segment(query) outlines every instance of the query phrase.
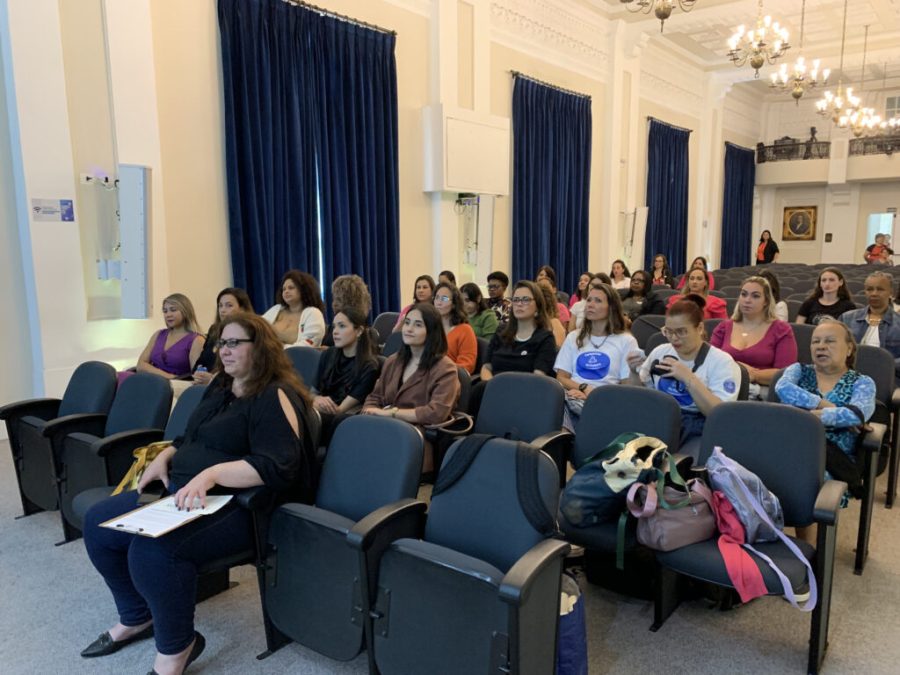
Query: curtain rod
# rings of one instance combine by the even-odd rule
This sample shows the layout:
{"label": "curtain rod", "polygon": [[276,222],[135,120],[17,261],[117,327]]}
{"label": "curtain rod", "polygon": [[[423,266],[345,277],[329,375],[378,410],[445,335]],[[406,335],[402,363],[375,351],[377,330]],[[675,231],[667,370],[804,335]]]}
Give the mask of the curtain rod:
{"label": "curtain rod", "polygon": [[694,130],[683,127],[678,126],[651,116],[647,116],[647,121],[654,121],[660,123],[678,130],[685,131],[690,133]]}
{"label": "curtain rod", "polygon": [[515,70],[510,70],[509,72],[514,78],[521,77],[558,91],[584,98],[591,99],[590,95],[565,88],[533,77]]}
{"label": "curtain rod", "polygon": [[396,36],[396,31],[388,29],[345,15],[323,8],[301,0],[282,0],[286,3],[305,8],[324,16],[335,18],[352,24],[357,25],[383,33],[390,34]]}

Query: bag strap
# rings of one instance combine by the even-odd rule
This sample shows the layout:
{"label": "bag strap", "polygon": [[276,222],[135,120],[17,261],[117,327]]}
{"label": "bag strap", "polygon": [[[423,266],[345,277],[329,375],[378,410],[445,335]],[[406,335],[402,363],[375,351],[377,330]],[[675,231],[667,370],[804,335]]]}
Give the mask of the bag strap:
{"label": "bag strap", "polygon": [[[657,506],[657,490],[649,490],[649,486],[635,481],[629,488],[626,499],[628,511],[635,517],[639,519],[648,517],[655,513]],[[642,488],[646,488],[646,494],[644,497],[643,503],[640,507],[636,501],[637,494]]]}
{"label": "bag strap", "polygon": [[495,436],[488,434],[473,434],[464,438],[461,443],[445,466],[441,468],[433,488],[432,495],[437,495],[451,487],[465,474],[484,444]]}
{"label": "bag strap", "polygon": [[636,432],[624,432],[615,438],[604,448],[582,462],[581,466],[584,466],[592,462],[605,460],[615,456],[620,451],[631,441],[644,436],[644,434]]}
{"label": "bag strap", "polygon": [[547,538],[557,534],[557,525],[555,519],[548,509],[541,494],[538,477],[540,458],[540,452],[534,447],[522,442],[518,442],[516,450],[516,486],[519,503],[529,523],[539,532]]}

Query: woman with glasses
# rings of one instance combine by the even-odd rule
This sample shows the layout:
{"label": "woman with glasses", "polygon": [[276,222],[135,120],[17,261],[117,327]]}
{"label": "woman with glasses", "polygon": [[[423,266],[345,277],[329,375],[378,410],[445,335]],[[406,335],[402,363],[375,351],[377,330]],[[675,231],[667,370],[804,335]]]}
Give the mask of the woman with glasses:
{"label": "woman with glasses", "polygon": [[461,293],[457,287],[449,283],[437,285],[434,297],[433,303],[441,317],[442,322],[447,339],[447,356],[453,363],[466,369],[470,374],[474,373],[477,362],[477,353],[478,349],[476,335],[466,316]]}
{"label": "woman with glasses", "polygon": [[588,395],[596,387],[619,383],[628,379],[630,372],[627,359],[628,355],[639,350],[636,339],[626,330],[626,321],[618,293],[607,284],[592,285],[585,301],[585,315],[581,330],[568,334],[554,364],[557,379],[566,390],[566,426],[573,430]]}
{"label": "woman with glasses", "polygon": [[325,310],[318,284],[312,275],[298,270],[290,270],[284,275],[279,289],[276,293],[275,304],[261,316],[271,324],[276,334],[285,346],[319,347],[326,333]]}
{"label": "woman with glasses", "polygon": [[488,306],[477,284],[469,282],[460,287],[464,309],[468,320],[477,338],[491,339],[497,331],[498,323],[496,315]]}
{"label": "woman with glasses", "polygon": [[495,313],[499,324],[503,324],[508,320],[511,307],[509,299],[506,296],[506,292],[509,285],[509,278],[503,271],[495,271],[487,276],[487,286],[488,294],[487,303],[489,308]]}
{"label": "woman with glasses", "polygon": [[652,282],[652,286],[661,286],[670,288],[674,288],[675,283],[665,255],[661,254],[656,254],[653,261]]}
{"label": "woman with glasses", "polygon": [[402,328],[406,314],[415,304],[422,303],[431,303],[434,295],[436,285],[434,280],[430,275],[424,274],[416,278],[414,285],[414,292],[413,301],[402,309],[392,332],[397,332]]}
{"label": "woman with glasses", "polygon": [[751,387],[751,398],[764,399],[768,391],[768,386],[773,376],[782,368],[797,362],[797,345],[791,326],[775,317],[775,299],[771,288],[766,280],[760,276],[752,276],[745,280],[741,288],[739,298],[731,319],[723,321],[717,325],[712,334],[710,344],[725,351],[748,371]]}
{"label": "woman with glasses", "polygon": [[694,268],[686,275],[687,283],[683,288],[681,294],[671,296],[667,302],[667,308],[671,308],[676,303],[691,294],[700,296],[704,302],[704,319],[716,318],[727,319],[727,306],[725,300],[709,294],[708,275],[702,269]]}
{"label": "woman with glasses", "polygon": [[208,494],[229,494],[245,488],[264,485],[278,494],[278,499],[310,503],[313,497],[315,449],[307,433],[308,392],[298,380],[273,328],[259,316],[239,312],[224,319],[218,344],[219,371],[189,419],[184,435],[163,451],[145,469],[136,490],[109,497],[90,508],[85,515],[84,540],[89,557],[113,594],[120,620],[82,652],[84,658],[107,656],[138,640],[155,637],[157,651],[153,668],[157,673],[180,673],[203,652],[205,641],[194,625],[198,570],[209,562],[242,554],[254,548],[254,531],[251,513],[232,500],[215,513],[203,516],[155,539],[103,527],[99,524],[136,509],[142,492],[158,483],[181,510],[204,509]]}
{"label": "woman with glasses", "polygon": [[730,355],[704,341],[704,316],[701,296],[688,296],[677,301],[668,311],[662,331],[669,342],[658,346],[645,359],[640,353],[629,356],[629,365],[637,372],[644,385],[673,396],[681,408],[681,427],[680,452],[698,458],[700,441],[706,417],[714,407],[723,401],[732,401],[737,399],[741,376],[738,366]]}

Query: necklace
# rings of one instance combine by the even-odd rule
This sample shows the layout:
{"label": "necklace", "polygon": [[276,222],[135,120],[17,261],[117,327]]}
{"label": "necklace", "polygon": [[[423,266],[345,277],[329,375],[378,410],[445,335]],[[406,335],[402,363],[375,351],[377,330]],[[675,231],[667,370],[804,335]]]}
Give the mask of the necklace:
{"label": "necklace", "polygon": [[[761,323],[751,327],[747,327],[747,331],[741,330],[741,336],[746,338],[749,335],[758,329],[762,326],[766,325],[765,323]],[[744,328],[745,326],[744,322],[741,322],[741,328]]]}
{"label": "necklace", "polygon": [[609,337],[607,333],[603,338],[599,345],[595,344],[592,335],[589,335],[589,341],[592,347],[597,350],[601,349]]}

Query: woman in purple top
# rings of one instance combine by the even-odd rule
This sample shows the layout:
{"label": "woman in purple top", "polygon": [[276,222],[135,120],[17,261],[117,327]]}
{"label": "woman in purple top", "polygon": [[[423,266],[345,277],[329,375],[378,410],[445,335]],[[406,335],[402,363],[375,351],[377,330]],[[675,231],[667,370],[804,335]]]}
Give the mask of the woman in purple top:
{"label": "woman in purple top", "polygon": [[174,293],[163,300],[162,309],[166,327],[154,333],[138,359],[137,371],[153,373],[169,379],[174,379],[180,376],[190,374],[202,350],[205,341],[199,330],[194,309],[189,299],[181,293]]}
{"label": "woman in purple top", "polygon": [[793,332],[789,324],[775,318],[775,302],[773,292],[767,280],[758,276],[751,276],[743,283],[738,302],[730,320],[722,321],[713,332],[710,343],[726,352],[747,369],[750,378],[752,392],[761,397],[763,392],[759,391],[759,387],[767,387],[777,371],[797,361],[797,347]]}

